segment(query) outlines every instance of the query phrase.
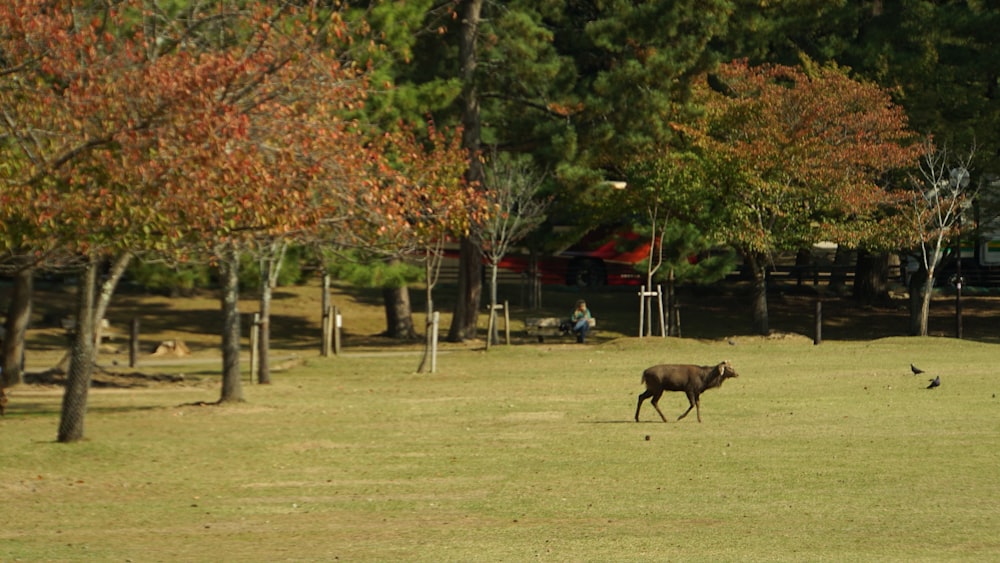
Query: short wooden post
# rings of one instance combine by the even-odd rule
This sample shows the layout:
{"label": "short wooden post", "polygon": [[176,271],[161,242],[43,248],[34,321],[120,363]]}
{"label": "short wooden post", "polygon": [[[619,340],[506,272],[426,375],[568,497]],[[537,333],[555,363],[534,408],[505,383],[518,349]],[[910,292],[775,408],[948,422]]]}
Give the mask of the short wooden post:
{"label": "short wooden post", "polygon": [[[638,337],[642,338],[645,334],[652,335],[652,321],[653,317],[652,304],[652,297],[658,297],[662,300],[662,294],[658,291],[647,290],[644,286],[643,290],[637,293],[640,298],[639,331]],[[660,302],[661,316],[660,315],[662,329],[662,301]]]}
{"label": "short wooden post", "polygon": [[342,316],[339,307],[334,306],[333,309],[334,326],[333,331],[333,354],[339,356],[341,350],[342,338],[341,340],[342,320]]}
{"label": "short wooden post", "polygon": [[140,322],[138,317],[132,319],[130,329],[129,360],[129,367],[132,368],[136,367],[138,361],[139,349],[139,332]]}
{"label": "short wooden post", "polygon": [[822,343],[822,301],[817,298],[815,305],[815,328],[814,345],[818,345]]}
{"label": "short wooden post", "polygon": [[641,338],[644,336],[644,316],[645,300],[644,291],[639,291],[638,296],[640,297],[638,337]]}
{"label": "short wooden post", "polygon": [[322,280],[321,307],[321,356],[328,358],[331,352],[330,348],[332,325],[330,298],[330,290],[331,278],[328,273],[324,273]]}
{"label": "short wooden post", "polygon": [[511,343],[510,332],[510,326],[509,303],[506,299],[503,305],[504,309],[505,325],[505,342],[508,347]]}
{"label": "short wooden post", "polygon": [[260,316],[260,313],[254,313],[252,317],[252,321],[250,325],[250,363],[249,367],[250,383],[253,384],[255,380],[255,375],[259,361]]}
{"label": "short wooden post", "polygon": [[667,331],[664,313],[664,306],[663,296],[662,285],[657,285],[657,307],[659,314],[660,329],[661,333],[661,337],[667,337]]}

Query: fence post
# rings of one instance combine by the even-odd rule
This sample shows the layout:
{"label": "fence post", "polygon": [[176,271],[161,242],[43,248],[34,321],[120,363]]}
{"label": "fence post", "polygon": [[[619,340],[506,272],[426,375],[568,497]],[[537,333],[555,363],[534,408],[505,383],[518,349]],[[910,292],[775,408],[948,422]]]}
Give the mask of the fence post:
{"label": "fence post", "polygon": [[339,307],[334,306],[333,309],[334,324],[333,337],[333,354],[339,356],[341,349],[341,340],[342,316]]}
{"label": "fence post", "polygon": [[510,332],[510,316],[509,312],[510,310],[509,303],[506,299],[503,305],[504,309],[505,323],[505,342],[508,347],[511,343]]}
{"label": "fence post", "polygon": [[250,376],[250,383],[253,384],[255,380],[255,375],[259,361],[259,343],[260,321],[260,313],[253,313],[252,320],[250,327],[250,364],[249,368]]}
{"label": "fence post", "polygon": [[132,319],[131,323],[130,332],[129,357],[129,367],[132,368],[136,367],[138,358],[139,336],[139,326],[140,322],[138,317]]}
{"label": "fence post", "polygon": [[815,326],[814,345],[818,345],[822,343],[822,299],[817,298],[815,305]]}

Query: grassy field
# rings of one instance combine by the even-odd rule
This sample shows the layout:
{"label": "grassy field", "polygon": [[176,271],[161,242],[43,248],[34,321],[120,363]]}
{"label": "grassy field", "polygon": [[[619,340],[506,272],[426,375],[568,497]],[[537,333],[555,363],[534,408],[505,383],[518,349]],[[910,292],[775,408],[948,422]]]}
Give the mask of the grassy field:
{"label": "grassy field", "polygon": [[[995,374],[998,345],[945,338],[895,338],[830,341],[815,347],[808,337],[712,339],[628,338],[607,329],[588,345],[525,342],[484,352],[481,346],[445,347],[435,375],[413,373],[420,358],[407,346],[391,353],[369,354],[350,348],[340,357],[324,359],[301,347],[306,364],[274,374],[272,386],[246,386],[247,403],[229,406],[193,406],[218,397],[217,368],[179,363],[166,369],[189,374],[183,384],[92,390],[85,442],[54,444],[61,394],[57,387],[35,385],[12,389],[11,411],[0,422],[4,509],[0,537],[0,561],[390,561],[979,561],[1000,559],[1000,383]],[[639,425],[632,421],[642,368],[664,362],[714,363],[730,359],[741,376],[702,396],[702,425],[693,416],[664,425],[646,402]],[[660,401],[667,417],[677,417],[688,405],[676,392]],[[924,389],[932,375],[942,376],[939,389]],[[910,362],[929,371],[912,376]]]}

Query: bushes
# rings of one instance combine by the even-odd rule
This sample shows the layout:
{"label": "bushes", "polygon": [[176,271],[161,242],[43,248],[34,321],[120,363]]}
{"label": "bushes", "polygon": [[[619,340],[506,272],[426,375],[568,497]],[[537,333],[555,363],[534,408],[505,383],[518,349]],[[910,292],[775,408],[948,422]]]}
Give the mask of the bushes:
{"label": "bushes", "polygon": [[[177,265],[169,265],[161,262],[136,260],[130,265],[125,277],[134,285],[148,292],[176,297],[190,296],[199,289],[214,289],[218,287],[217,268],[202,263],[192,263]],[[290,248],[285,254],[277,281],[277,286],[286,286],[300,283],[304,277],[305,251],[300,248]],[[249,255],[243,255],[241,259],[240,274],[240,290],[255,291],[260,288],[260,274],[257,259]]]}

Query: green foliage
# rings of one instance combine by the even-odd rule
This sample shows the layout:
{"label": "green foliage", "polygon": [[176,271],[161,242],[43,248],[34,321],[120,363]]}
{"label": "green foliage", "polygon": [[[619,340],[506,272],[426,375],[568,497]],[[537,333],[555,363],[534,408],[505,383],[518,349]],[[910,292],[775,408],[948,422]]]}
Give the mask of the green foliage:
{"label": "green foliage", "polygon": [[359,287],[396,288],[404,287],[411,283],[423,281],[425,272],[422,264],[373,256],[362,251],[345,251],[334,253],[325,253],[323,260],[325,269],[334,279],[352,284]]}
{"label": "green foliage", "polygon": [[764,3],[753,0],[737,0],[728,31],[713,41],[725,60],[747,57],[754,63],[799,64],[811,59],[821,65],[835,62],[850,69],[853,76],[872,80],[893,93],[895,101],[904,107],[915,130],[955,146],[976,146],[986,169],[996,172],[1000,167],[995,155],[1000,144],[1000,106],[997,102],[1000,53],[994,34],[1000,25],[1000,6],[990,2],[968,1],[909,0],[898,2],[858,2],[815,0]]}
{"label": "green foliage", "polygon": [[128,267],[125,278],[148,291],[156,293],[163,293],[173,296],[189,295],[193,290],[211,287],[211,268],[206,265],[195,264],[175,265],[170,265],[154,261],[133,260]]}
{"label": "green foliage", "polygon": [[[285,252],[279,268],[279,272],[276,282],[277,286],[284,286],[293,285],[301,282],[304,276],[303,263],[307,258],[305,248],[301,246],[290,246]],[[260,266],[258,258],[245,252],[240,257],[240,287],[249,290],[256,290],[260,288],[261,280]]]}
{"label": "green foliage", "polygon": [[[654,276],[654,281],[665,282],[672,272],[676,283],[706,285],[719,281],[736,269],[738,257],[733,248],[717,246],[712,239],[708,238],[694,225],[677,221],[668,222],[662,241],[662,265]],[[651,234],[648,227],[644,225],[637,225],[634,231],[647,237]],[[636,270],[643,273],[648,272],[648,259],[636,264]]]}

